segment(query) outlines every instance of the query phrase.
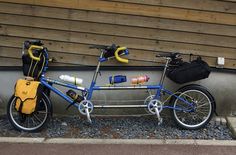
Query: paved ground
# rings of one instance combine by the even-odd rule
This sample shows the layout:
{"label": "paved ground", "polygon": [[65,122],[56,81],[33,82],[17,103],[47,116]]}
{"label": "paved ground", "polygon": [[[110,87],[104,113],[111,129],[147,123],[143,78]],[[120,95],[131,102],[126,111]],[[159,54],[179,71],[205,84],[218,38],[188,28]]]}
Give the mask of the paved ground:
{"label": "paved ground", "polygon": [[36,133],[28,133],[16,131],[9,123],[6,116],[0,116],[0,137],[35,137],[58,138],[56,137],[65,138],[86,138],[109,139],[207,139],[228,140],[232,139],[230,131],[226,125],[226,121],[221,121],[221,119],[213,119],[207,126],[202,128],[198,130],[185,130],[178,128],[170,117],[163,117],[163,124],[159,125],[155,117],[115,117],[111,118],[105,117],[97,117],[93,118],[93,124],[88,124],[86,119],[83,119],[78,116],[72,117],[64,116],[66,117],[54,117],[53,119],[43,131]]}
{"label": "paved ground", "polygon": [[154,145],[146,144],[141,145],[133,144],[27,144],[5,143],[0,143],[0,150],[1,150],[0,154],[3,155],[28,155],[26,154],[33,155],[72,155],[76,154],[76,155],[80,154],[93,155],[104,155],[108,154],[117,155],[159,155],[157,154],[164,155],[168,155],[172,154],[177,155],[231,155],[236,155],[236,146],[221,146],[213,145],[215,146],[193,145],[179,145],[171,144],[173,145],[165,144],[158,144]]}

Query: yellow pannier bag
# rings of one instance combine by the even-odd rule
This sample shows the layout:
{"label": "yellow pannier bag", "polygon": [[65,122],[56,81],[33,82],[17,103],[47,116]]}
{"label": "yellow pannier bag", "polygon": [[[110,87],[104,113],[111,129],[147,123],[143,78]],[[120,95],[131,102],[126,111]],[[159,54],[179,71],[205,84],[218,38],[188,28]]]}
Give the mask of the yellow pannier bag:
{"label": "yellow pannier bag", "polygon": [[15,97],[17,97],[15,106],[16,110],[24,114],[30,114],[34,112],[37,107],[37,103],[41,100],[43,88],[39,81],[32,81],[21,79],[20,79],[16,82],[15,89]]}

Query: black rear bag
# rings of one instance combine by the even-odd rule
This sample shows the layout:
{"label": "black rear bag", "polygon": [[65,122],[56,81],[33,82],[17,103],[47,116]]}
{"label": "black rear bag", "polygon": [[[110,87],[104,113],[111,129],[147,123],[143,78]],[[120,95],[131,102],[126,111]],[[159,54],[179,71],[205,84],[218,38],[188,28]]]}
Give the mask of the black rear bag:
{"label": "black rear bag", "polygon": [[198,57],[197,59],[190,62],[184,62],[176,67],[170,67],[170,68],[167,73],[167,77],[171,79],[173,81],[177,83],[181,84],[185,83],[199,80],[203,79],[208,78],[209,75],[211,71],[209,66],[208,65],[205,61],[201,60],[201,57]]}

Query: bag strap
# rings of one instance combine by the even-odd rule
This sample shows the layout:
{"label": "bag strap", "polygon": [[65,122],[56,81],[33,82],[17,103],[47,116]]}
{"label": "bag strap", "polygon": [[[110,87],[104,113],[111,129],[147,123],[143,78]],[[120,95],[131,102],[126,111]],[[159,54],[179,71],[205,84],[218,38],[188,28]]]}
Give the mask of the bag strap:
{"label": "bag strap", "polygon": [[43,62],[40,72],[38,73],[37,78],[38,79],[42,72],[44,68],[45,63],[45,59],[46,59],[44,55],[43,56]]}
{"label": "bag strap", "polygon": [[31,59],[31,63],[29,68],[27,76],[30,76],[30,72],[33,64],[33,59]]}
{"label": "bag strap", "polygon": [[24,102],[18,97],[15,98],[19,100],[20,100],[20,103],[19,110],[18,110],[21,114],[22,112],[23,104]]}
{"label": "bag strap", "polygon": [[[36,61],[36,62],[33,69],[32,74],[32,78],[34,75],[35,69],[39,61]],[[40,53],[39,57],[41,57],[42,53]],[[32,58],[32,60],[33,60],[33,59]]]}

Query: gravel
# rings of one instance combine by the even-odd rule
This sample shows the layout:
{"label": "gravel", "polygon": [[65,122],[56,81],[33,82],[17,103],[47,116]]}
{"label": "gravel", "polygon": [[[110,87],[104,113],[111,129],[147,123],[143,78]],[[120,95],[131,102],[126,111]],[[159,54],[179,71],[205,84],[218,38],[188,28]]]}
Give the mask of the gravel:
{"label": "gravel", "polygon": [[225,123],[220,123],[212,119],[207,126],[201,129],[197,130],[185,130],[178,128],[175,124],[170,118],[166,117],[163,118],[163,123],[159,125],[155,117],[115,117],[96,117],[92,118],[93,123],[89,124],[85,119],[78,116],[71,116],[55,117],[50,121],[45,129],[40,132],[36,133],[29,133],[16,131],[9,123],[5,115],[0,116],[0,136],[3,137],[9,136],[12,137],[39,137],[54,138],[58,137],[69,138],[100,138],[105,139],[109,138],[118,139],[176,139],[207,139],[228,140],[232,140],[231,134]]}

